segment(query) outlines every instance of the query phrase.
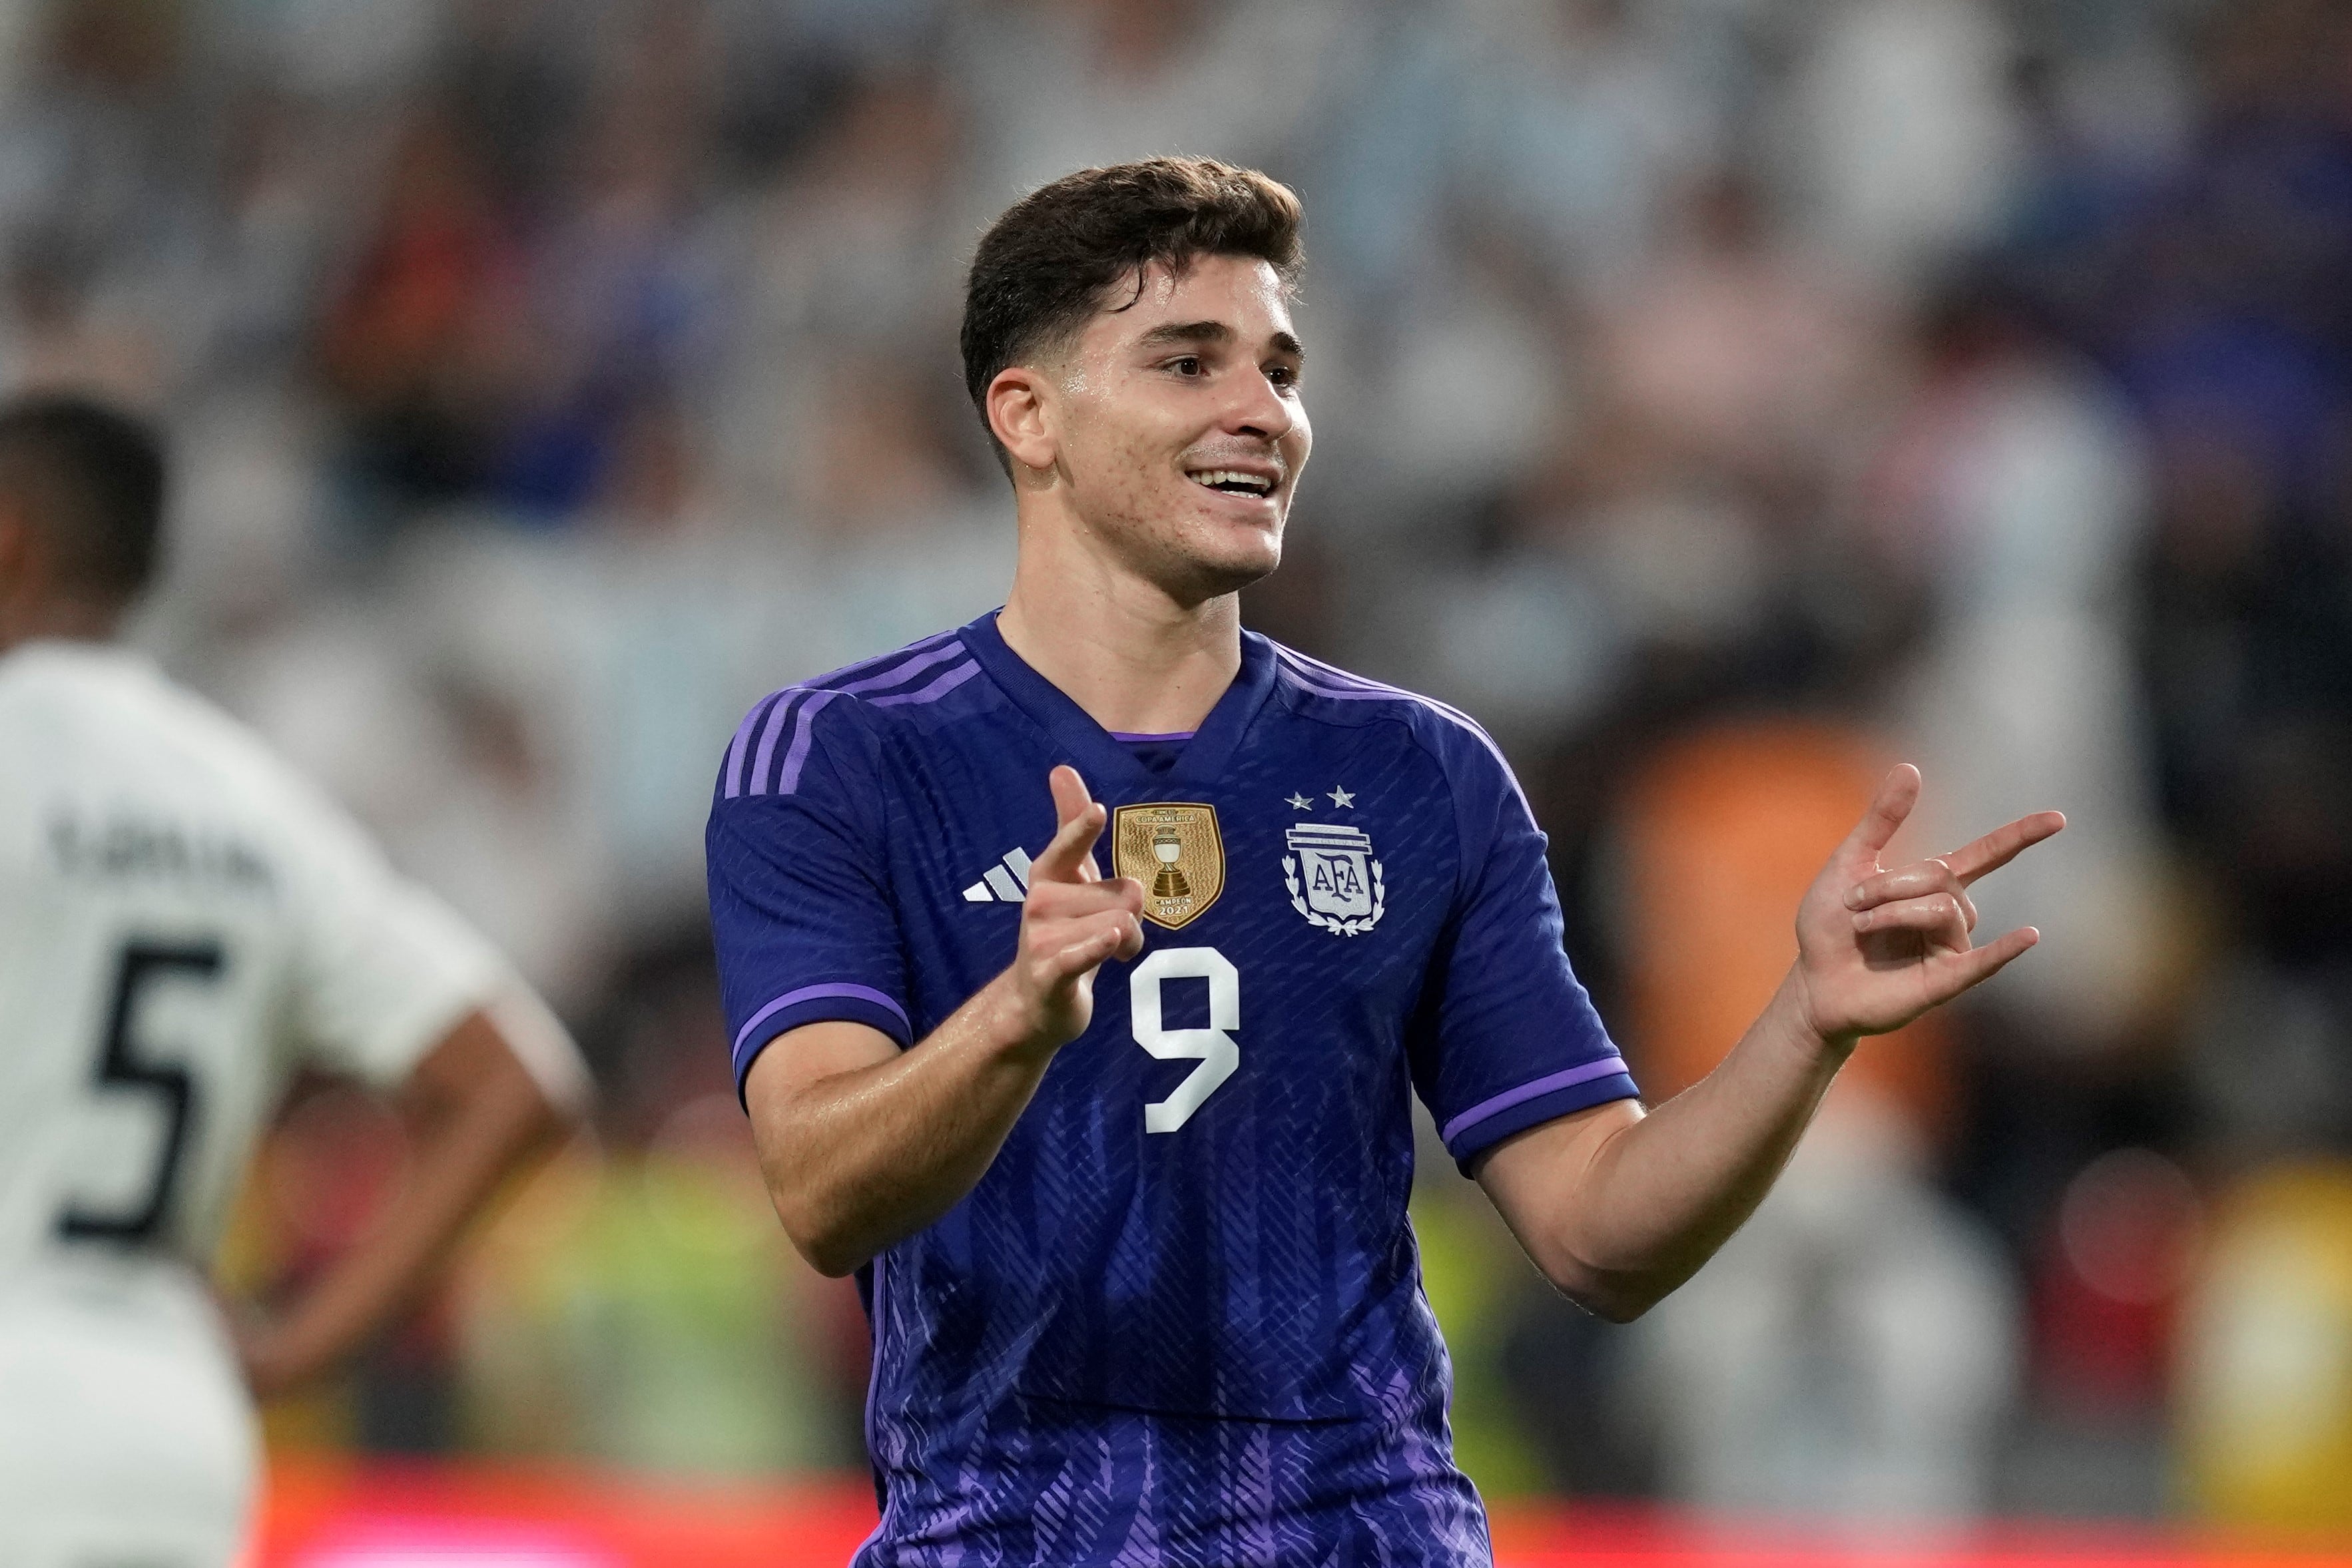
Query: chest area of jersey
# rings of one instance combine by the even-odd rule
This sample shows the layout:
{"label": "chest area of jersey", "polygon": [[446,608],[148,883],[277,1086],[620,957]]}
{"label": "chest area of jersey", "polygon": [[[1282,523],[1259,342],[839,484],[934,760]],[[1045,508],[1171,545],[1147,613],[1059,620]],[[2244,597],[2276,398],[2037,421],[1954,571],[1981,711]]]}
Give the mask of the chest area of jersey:
{"label": "chest area of jersey", "polygon": [[[1145,947],[1134,968],[1201,982],[1213,1012],[1213,977],[1231,966],[1259,1014],[1401,1029],[1450,912],[1459,873],[1459,831],[1446,782],[1430,758],[1392,726],[1353,730],[1260,721],[1273,735],[1245,743],[1213,780],[1169,776],[1088,780],[1110,817],[1093,854],[1100,874],[1132,878],[1143,891]],[[927,965],[952,973],[961,988],[983,980],[1011,960],[1024,907],[1057,826],[1046,776],[1058,758],[1045,743],[1009,738],[1001,748],[926,758],[916,786],[895,806],[907,821],[894,835],[894,878],[919,989]]]}

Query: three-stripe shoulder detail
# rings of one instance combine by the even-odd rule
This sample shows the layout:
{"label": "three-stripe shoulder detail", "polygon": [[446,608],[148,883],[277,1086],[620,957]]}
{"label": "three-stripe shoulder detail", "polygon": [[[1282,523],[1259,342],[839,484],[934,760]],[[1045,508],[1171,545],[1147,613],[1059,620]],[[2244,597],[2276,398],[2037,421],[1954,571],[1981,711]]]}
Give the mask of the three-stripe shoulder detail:
{"label": "three-stripe shoulder detail", "polygon": [[771,695],[751,709],[730,744],[722,770],[724,798],[796,793],[814,745],[816,715],[845,696],[876,707],[913,706],[938,701],[979,674],[980,667],[955,632],[950,632]]}
{"label": "three-stripe shoulder detail", "polygon": [[1381,701],[1416,706],[1434,714],[1473,737],[1492,757],[1524,809],[1528,807],[1526,797],[1500,748],[1485,728],[1463,711],[1431,697],[1355,675],[1276,643],[1276,668],[1279,678],[1297,689],[1314,696],[1340,701]]}

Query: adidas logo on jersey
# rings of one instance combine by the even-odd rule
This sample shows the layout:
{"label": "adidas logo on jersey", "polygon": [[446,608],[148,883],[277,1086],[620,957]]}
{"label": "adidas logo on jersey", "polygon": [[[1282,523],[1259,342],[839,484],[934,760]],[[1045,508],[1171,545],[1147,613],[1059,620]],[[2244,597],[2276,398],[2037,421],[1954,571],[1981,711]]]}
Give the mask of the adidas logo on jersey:
{"label": "adidas logo on jersey", "polygon": [[1022,849],[1015,848],[1004,855],[999,863],[991,867],[982,880],[962,890],[964,901],[977,903],[1001,902],[1024,903],[1030,878],[1032,860]]}

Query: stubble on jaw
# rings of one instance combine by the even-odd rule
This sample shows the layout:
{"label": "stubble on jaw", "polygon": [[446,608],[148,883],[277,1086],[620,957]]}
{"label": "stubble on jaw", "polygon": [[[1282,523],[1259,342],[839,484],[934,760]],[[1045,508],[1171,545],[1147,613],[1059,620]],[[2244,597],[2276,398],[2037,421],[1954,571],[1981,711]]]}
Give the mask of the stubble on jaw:
{"label": "stubble on jaw", "polygon": [[1269,574],[1280,565],[1282,528],[1279,523],[1271,538],[1238,550],[1221,547],[1224,528],[1207,517],[1185,491],[1192,484],[1179,472],[1179,456],[1121,436],[1104,445],[1085,467],[1097,486],[1084,506],[1074,507],[1085,527],[1133,570],[1181,603],[1191,605],[1236,592]]}

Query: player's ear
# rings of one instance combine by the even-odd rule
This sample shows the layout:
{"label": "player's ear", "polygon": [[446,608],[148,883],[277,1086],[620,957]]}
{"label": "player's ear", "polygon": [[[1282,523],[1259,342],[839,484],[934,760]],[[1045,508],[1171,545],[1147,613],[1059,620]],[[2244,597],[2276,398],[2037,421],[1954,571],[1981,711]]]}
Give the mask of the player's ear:
{"label": "player's ear", "polygon": [[991,429],[1014,462],[1034,472],[1051,473],[1058,457],[1057,423],[1051,402],[1053,392],[1047,378],[1033,367],[1015,365],[1000,371],[988,387],[984,401]]}

